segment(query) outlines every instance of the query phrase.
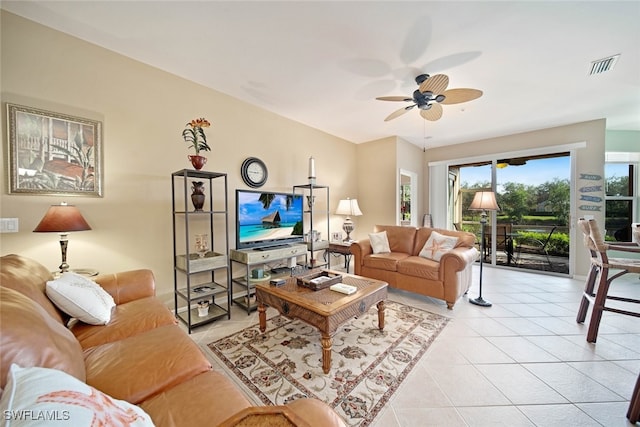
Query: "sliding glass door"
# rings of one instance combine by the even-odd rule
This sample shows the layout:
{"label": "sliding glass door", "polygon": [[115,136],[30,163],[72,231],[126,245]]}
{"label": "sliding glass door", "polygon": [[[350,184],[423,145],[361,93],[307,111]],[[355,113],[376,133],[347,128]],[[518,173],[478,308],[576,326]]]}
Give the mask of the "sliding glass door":
{"label": "sliding glass door", "polygon": [[476,191],[495,191],[500,211],[491,213],[486,231],[484,260],[493,264],[540,271],[569,274],[570,154],[565,152],[544,155],[503,158],[478,163],[449,166],[449,187],[452,192],[449,209],[452,227],[480,234],[480,212],[467,210]]}

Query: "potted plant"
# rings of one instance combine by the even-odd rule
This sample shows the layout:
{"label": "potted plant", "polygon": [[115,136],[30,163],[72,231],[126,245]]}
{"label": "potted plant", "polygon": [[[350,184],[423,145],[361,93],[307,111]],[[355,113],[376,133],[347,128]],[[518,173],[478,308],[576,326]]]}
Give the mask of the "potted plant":
{"label": "potted plant", "polygon": [[210,122],[204,118],[192,119],[187,125],[186,123],[186,127],[183,131],[182,134],[184,141],[190,144],[189,148],[194,148],[196,154],[187,156],[196,170],[200,170],[206,163],[207,159],[200,155],[200,151],[211,151],[210,147],[207,143],[206,136],[203,128],[210,127]]}

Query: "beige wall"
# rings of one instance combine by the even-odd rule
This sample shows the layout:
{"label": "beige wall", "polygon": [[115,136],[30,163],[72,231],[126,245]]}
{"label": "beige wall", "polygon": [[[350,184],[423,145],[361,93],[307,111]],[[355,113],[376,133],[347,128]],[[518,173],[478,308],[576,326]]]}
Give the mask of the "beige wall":
{"label": "beige wall", "polygon": [[363,213],[356,224],[355,239],[366,237],[376,224],[394,224],[396,220],[396,199],[398,191],[396,186],[397,166],[397,137],[390,137],[357,145],[356,149],[358,161],[358,195],[359,205]]}
{"label": "beige wall", "polygon": [[[425,154],[426,162],[438,162],[457,159],[462,159],[508,152],[522,151],[545,147],[551,147],[583,142],[587,144],[585,148],[576,150],[576,174],[589,173],[604,176],[605,128],[606,121],[603,119],[581,123],[489,139],[470,142],[451,146],[428,149]],[[589,263],[588,255],[578,239],[573,238],[575,258],[575,274],[582,276],[587,274]],[[604,200],[600,212],[582,212],[576,209],[578,203],[574,203],[575,215],[580,216],[591,213],[600,224],[604,224]],[[425,189],[423,194],[427,209],[429,201],[428,188],[428,174],[425,174]],[[577,194],[577,188],[580,184],[579,180],[575,180],[573,190]],[[575,216],[572,220],[572,225],[575,225]]]}
{"label": "beige wall", "polygon": [[359,217],[356,225],[357,229],[352,235],[356,238],[366,238],[368,234],[376,224],[397,224],[398,219],[397,212],[399,205],[400,169],[413,172],[417,175],[418,200],[416,204],[416,211],[420,219],[416,224],[420,224],[422,212],[423,154],[420,148],[400,138],[394,136],[357,145],[358,177],[358,197],[363,216]]}
{"label": "beige wall", "polygon": [[[306,184],[308,157],[315,156],[318,184],[330,186],[332,212],[340,199],[357,195],[356,145],[250,105],[178,77],[2,11],[1,16],[1,73],[2,103],[8,102],[101,120],[104,127],[104,198],[7,195],[6,118],[3,112],[2,193],[0,200],[2,217],[18,217],[20,222],[20,232],[0,235],[0,254],[19,253],[33,258],[54,270],[61,261],[57,235],[31,233],[49,206],[65,200],[78,206],[94,230],[70,234],[69,261],[72,267],[93,267],[105,273],[136,268],[151,268],[156,274],[159,294],[170,294],[173,286],[170,173],[190,166],[186,157],[190,153],[180,135],[185,123],[193,118],[204,117],[213,122],[207,133],[212,149],[205,170],[227,173],[229,178],[230,206],[233,212],[235,188],[246,188],[241,180],[239,169],[244,158],[255,155],[266,162],[270,176],[264,189],[291,191],[293,184]],[[230,246],[234,247],[235,215],[231,212]],[[343,218],[332,215],[332,229],[340,230]]]}
{"label": "beige wall", "polygon": [[[423,150],[415,145],[398,137],[397,148],[397,168],[396,175],[398,175],[400,169],[415,173],[417,178],[416,187],[417,200],[412,200],[412,213],[416,216],[414,224],[419,227],[422,223],[422,215],[426,212],[423,207],[423,199],[422,195],[424,182],[427,182],[423,179],[424,167],[424,157]],[[399,193],[400,181],[397,177],[397,193]],[[399,200],[398,196],[395,197]]]}

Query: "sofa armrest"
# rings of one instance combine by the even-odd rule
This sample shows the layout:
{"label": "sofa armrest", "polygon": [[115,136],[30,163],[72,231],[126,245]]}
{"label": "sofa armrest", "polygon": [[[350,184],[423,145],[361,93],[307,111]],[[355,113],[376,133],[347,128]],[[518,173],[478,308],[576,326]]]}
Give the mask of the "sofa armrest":
{"label": "sofa armrest", "polygon": [[373,252],[369,238],[364,240],[361,240],[352,242],[350,249],[353,255],[354,263],[354,274],[358,275],[361,273],[361,269],[363,264],[363,260],[366,255],[373,253]]}
{"label": "sofa armrest", "polygon": [[455,274],[465,269],[477,259],[479,252],[475,247],[457,247],[443,255],[439,263],[444,267],[440,269],[440,279],[443,280],[450,274],[456,275]]}
{"label": "sofa armrest", "polygon": [[155,279],[152,271],[147,269],[141,269],[117,273],[101,275],[94,280],[113,297],[116,304],[123,304],[135,300],[152,296],[155,296]]}

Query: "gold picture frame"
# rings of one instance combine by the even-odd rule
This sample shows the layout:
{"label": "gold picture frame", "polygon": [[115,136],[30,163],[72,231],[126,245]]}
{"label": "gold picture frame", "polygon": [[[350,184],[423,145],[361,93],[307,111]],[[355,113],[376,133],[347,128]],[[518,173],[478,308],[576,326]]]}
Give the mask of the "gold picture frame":
{"label": "gold picture frame", "polygon": [[23,106],[7,103],[9,163],[9,194],[18,194],[65,195],[99,197],[103,197],[103,163],[102,122],[94,120]]}

